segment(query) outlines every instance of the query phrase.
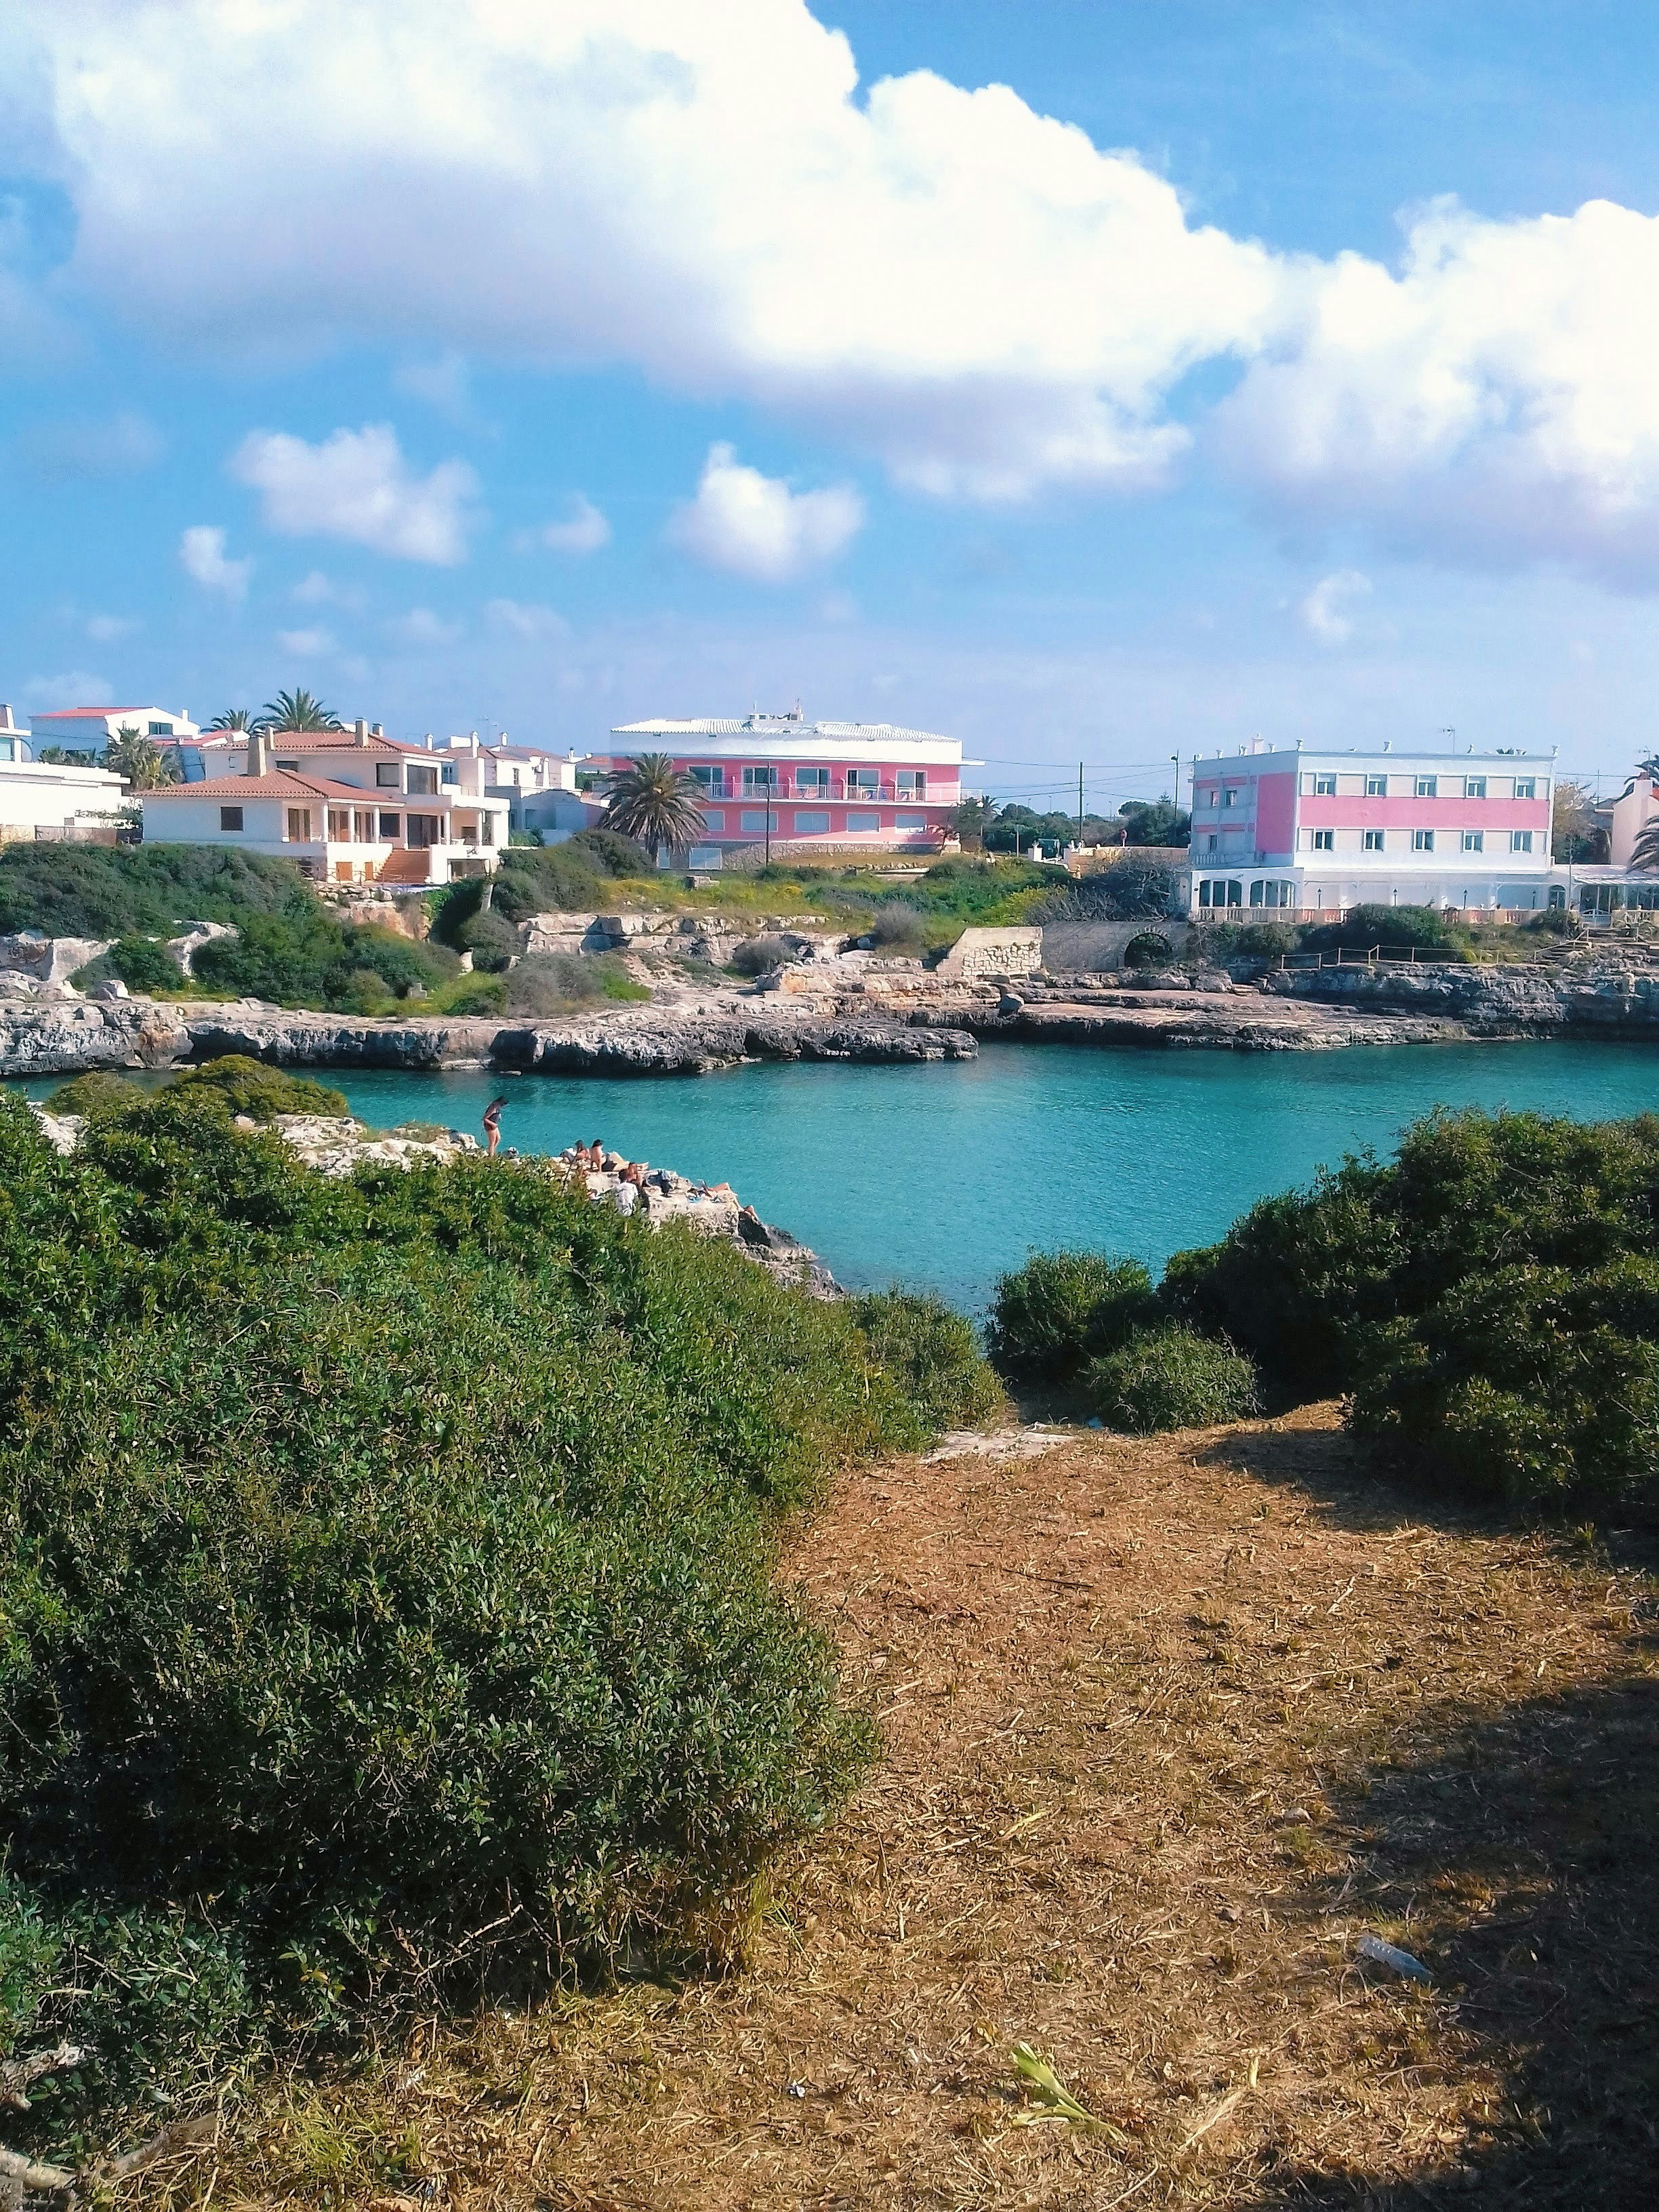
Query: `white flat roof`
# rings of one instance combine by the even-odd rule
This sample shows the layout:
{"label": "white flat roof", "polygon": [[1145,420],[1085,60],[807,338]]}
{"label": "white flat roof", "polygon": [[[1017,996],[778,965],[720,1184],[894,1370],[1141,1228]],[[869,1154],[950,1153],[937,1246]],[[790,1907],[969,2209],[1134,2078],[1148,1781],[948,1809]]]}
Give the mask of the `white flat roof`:
{"label": "white flat roof", "polygon": [[677,739],[716,757],[777,752],[799,757],[848,756],[862,752],[876,757],[899,751],[953,763],[961,761],[961,741],[946,736],[883,723],[841,722],[769,716],[751,716],[739,720],[707,719],[656,719],[611,728],[614,739]]}
{"label": "white flat roof", "polygon": [[1391,762],[1452,763],[1476,762],[1490,766],[1503,763],[1519,762],[1553,769],[1554,754],[1533,754],[1519,749],[1470,751],[1458,749],[1428,750],[1341,748],[1334,746],[1272,747],[1254,752],[1243,748],[1194,756],[1193,766],[1247,765],[1268,762],[1328,761],[1377,767]]}

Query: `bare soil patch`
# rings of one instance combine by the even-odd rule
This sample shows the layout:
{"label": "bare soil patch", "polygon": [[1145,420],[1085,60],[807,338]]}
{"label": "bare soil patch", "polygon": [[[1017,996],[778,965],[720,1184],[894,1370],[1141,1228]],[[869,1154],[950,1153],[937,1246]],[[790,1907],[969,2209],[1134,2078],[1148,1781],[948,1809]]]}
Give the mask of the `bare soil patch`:
{"label": "bare soil patch", "polygon": [[[1437,1512],[1364,1477],[1328,1407],[1281,1420],[1146,1441],[1075,1431],[1041,1454],[909,1461],[849,1477],[799,1541],[793,1570],[882,1721],[884,1755],[838,1827],[775,1870],[736,1970],[675,1990],[648,1984],[423,2032],[373,2081],[293,2089],[222,2154],[220,2201],[617,2208],[1263,2206],[1649,2207],[1659,2199],[1659,1656],[1650,1578],[1613,1547]],[[1009,2063],[1018,2041],[1045,2052],[1101,2125],[1036,2121]],[[1426,1988],[1362,1966],[1355,1947],[1373,1934],[1427,1963]],[[200,2198],[212,2167],[146,2186]]]}

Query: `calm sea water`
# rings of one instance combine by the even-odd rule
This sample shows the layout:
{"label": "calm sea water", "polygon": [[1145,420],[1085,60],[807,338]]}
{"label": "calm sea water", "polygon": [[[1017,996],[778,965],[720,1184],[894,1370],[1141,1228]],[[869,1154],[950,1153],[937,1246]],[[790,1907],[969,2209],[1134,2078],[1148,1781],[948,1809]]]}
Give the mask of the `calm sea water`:
{"label": "calm sea water", "polygon": [[1437,1104],[1527,1107],[1595,1120],[1659,1108],[1659,1053],[1646,1046],[1522,1044],[1358,1048],[1304,1055],[988,1046],[975,1061],[897,1069],[758,1065],[699,1079],[625,1081],[460,1073],[419,1075],[366,1071],[331,1077],[362,1117],[381,1127],[419,1118],[477,1131],[484,1103],[504,1090],[503,1143],[548,1152],[595,1136],[626,1154],[732,1186],[764,1216],[805,1240],[848,1285],[927,1284],[963,1307],[982,1307],[994,1276],[1036,1249],[1074,1243],[1162,1261],[1173,1249],[1214,1239],[1256,1197],[1306,1181],[1317,1166],[1368,1146],[1386,1152],[1404,1125]]}

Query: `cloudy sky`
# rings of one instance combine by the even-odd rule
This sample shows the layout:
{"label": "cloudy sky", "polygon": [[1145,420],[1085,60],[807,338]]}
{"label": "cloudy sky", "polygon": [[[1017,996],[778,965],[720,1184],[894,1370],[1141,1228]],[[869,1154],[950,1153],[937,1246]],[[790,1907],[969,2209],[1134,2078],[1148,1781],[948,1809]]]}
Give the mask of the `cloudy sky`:
{"label": "cloudy sky", "polygon": [[1653,743],[1659,533],[1659,24],[1603,0],[1367,5],[1294,0],[10,0],[0,25],[7,134],[0,150],[0,694],[24,707],[151,700],[207,715],[300,682],[403,734],[476,727],[585,750],[621,720],[786,706],[959,732],[994,787],[1037,796],[1081,757],[1101,800],[1167,781],[1170,756],[1269,738],[1559,746],[1568,766],[1610,775]]}

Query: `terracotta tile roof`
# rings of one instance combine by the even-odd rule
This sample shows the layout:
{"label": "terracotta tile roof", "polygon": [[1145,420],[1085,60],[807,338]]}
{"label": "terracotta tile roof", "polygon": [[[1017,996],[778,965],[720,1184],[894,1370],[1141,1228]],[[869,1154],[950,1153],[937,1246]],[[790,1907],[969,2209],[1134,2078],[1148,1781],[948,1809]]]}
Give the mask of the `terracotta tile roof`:
{"label": "terracotta tile roof", "polygon": [[270,745],[285,750],[336,750],[376,751],[432,757],[425,746],[371,734],[361,745],[350,730],[341,732],[272,732],[266,733]]}
{"label": "terracotta tile roof", "polygon": [[338,783],[289,771],[275,770],[263,776],[234,775],[159,787],[142,794],[144,799],[195,798],[216,799],[317,797],[333,804],[343,804],[363,807],[412,808],[416,812],[452,805],[453,794],[442,793],[416,795]]}

